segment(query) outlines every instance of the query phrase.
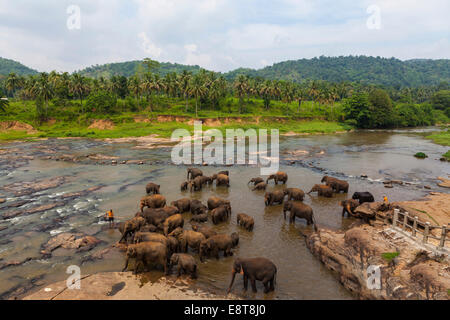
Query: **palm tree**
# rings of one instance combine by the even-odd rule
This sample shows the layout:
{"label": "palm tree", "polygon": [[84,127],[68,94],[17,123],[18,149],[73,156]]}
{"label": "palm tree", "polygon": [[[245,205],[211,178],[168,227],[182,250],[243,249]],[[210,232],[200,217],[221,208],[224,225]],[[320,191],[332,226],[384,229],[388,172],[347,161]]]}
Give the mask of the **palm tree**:
{"label": "palm tree", "polygon": [[141,79],[136,75],[135,75],[129,79],[128,87],[129,87],[130,92],[132,92],[135,96],[135,97],[138,101],[139,105],[140,104],[141,86]]}
{"label": "palm tree", "polygon": [[13,96],[14,94],[14,93],[19,86],[20,82],[20,78],[14,73],[10,73],[6,81],[6,89],[10,91],[10,95]]}
{"label": "palm tree", "polygon": [[190,90],[189,84],[192,77],[192,73],[186,70],[183,70],[181,74],[179,76],[178,84],[181,91],[185,99],[185,112],[188,112],[188,108],[189,88]]}
{"label": "palm tree", "polygon": [[83,97],[89,90],[89,89],[86,78],[82,76],[79,74],[75,74],[72,76],[72,80],[70,83],[70,90],[73,94],[78,96],[80,100],[80,106],[83,114],[84,112],[83,101]]}
{"label": "palm tree", "polygon": [[195,109],[196,117],[198,117],[198,100],[206,94],[207,90],[204,83],[203,78],[201,73],[200,73],[196,75],[191,79],[189,87],[190,87],[189,92],[191,95],[195,96],[196,100],[196,107]]}
{"label": "palm tree", "polygon": [[35,95],[43,100],[45,104],[45,119],[47,118],[48,114],[48,104],[49,100],[53,97],[54,93],[54,88],[52,83],[51,82],[48,74],[44,72],[45,73],[41,73],[34,86],[34,89]]}
{"label": "palm tree", "polygon": [[239,115],[242,111],[243,103],[244,96],[247,94],[248,90],[248,80],[247,76],[243,75],[239,75],[235,80],[234,85],[234,87],[236,90],[237,95],[239,99]]}

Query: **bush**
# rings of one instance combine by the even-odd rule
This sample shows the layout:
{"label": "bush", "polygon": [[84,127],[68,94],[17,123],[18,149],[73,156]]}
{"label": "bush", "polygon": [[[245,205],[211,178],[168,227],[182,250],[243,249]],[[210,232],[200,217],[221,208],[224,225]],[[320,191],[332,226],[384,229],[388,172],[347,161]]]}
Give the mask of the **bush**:
{"label": "bush", "polygon": [[442,90],[435,93],[431,100],[433,108],[444,111],[447,117],[450,117],[450,90]]}
{"label": "bush", "polygon": [[425,154],[426,153],[420,152],[418,153],[417,153],[413,156],[417,157],[415,158],[424,159],[429,157]]}
{"label": "bush", "polygon": [[108,114],[116,112],[117,98],[113,95],[105,91],[99,91],[90,94],[87,99],[86,105],[89,111],[100,114]]}

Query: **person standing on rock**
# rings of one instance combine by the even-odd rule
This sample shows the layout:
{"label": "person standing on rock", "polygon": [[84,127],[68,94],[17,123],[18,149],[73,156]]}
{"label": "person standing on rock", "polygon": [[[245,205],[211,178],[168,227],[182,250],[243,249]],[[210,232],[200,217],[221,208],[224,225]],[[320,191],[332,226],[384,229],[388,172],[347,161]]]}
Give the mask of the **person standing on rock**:
{"label": "person standing on rock", "polygon": [[109,223],[110,228],[112,228],[114,225],[114,214],[112,209],[110,209],[106,214],[106,219]]}

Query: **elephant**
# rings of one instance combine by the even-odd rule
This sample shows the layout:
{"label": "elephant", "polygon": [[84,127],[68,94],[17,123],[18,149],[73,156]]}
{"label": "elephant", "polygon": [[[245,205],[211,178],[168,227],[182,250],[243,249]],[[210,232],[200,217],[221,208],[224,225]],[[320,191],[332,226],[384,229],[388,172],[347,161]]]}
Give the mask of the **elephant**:
{"label": "elephant", "polygon": [[192,180],[199,176],[203,176],[203,172],[200,169],[196,168],[188,168],[187,171],[187,178],[188,180]]}
{"label": "elephant", "polygon": [[206,213],[203,214],[195,215],[191,218],[190,222],[196,222],[203,223],[208,221],[208,214]]}
{"label": "elephant", "polygon": [[230,185],[229,176],[222,174],[214,174],[212,177],[213,182],[215,179],[216,181],[216,186],[225,186],[230,187]]}
{"label": "elephant", "polygon": [[329,186],[323,185],[319,185],[317,184],[313,186],[313,188],[307,193],[309,194],[313,192],[317,192],[319,196],[329,197],[329,198],[333,197],[333,189]]}
{"label": "elephant", "polygon": [[352,199],[358,199],[360,204],[362,204],[366,202],[374,202],[374,196],[369,192],[355,192],[352,197]]}
{"label": "elephant", "polygon": [[213,181],[212,177],[204,176],[200,176],[201,179],[200,180],[203,186],[204,185],[209,185],[213,183]]}
{"label": "elephant", "polygon": [[257,184],[256,184],[254,188],[253,187],[252,191],[261,190],[266,190],[267,184],[265,182],[261,182]]}
{"label": "elephant", "polygon": [[135,261],[135,266],[134,273],[137,274],[140,264],[144,267],[148,267],[150,263],[157,263],[163,265],[165,274],[168,275],[168,253],[167,246],[161,243],[157,242],[144,242],[137,244],[133,244],[128,247],[126,254],[126,259],[125,266],[122,272],[126,271],[129,263],[129,259],[134,258],[136,262]]}
{"label": "elephant", "polygon": [[134,217],[123,224],[119,230],[122,234],[122,236],[118,243],[121,243],[124,239],[126,243],[127,241],[127,237],[131,235],[132,236],[137,232],[145,225],[146,221],[143,217]]}
{"label": "elephant", "polygon": [[286,196],[287,194],[287,198],[288,202],[290,200],[303,201],[305,195],[304,191],[298,188],[288,188],[284,190],[284,195]]}
{"label": "elephant", "polygon": [[330,186],[333,190],[334,192],[339,193],[342,191],[345,193],[348,193],[349,185],[350,184],[346,181],[345,181],[335,178],[327,176],[324,176],[321,181],[321,182],[325,182],[327,186]]}
{"label": "elephant", "polygon": [[174,201],[171,202],[171,206],[177,207],[179,211],[179,213],[189,212],[190,210],[190,208],[191,200],[187,198],[182,198],[184,199],[181,199]]}
{"label": "elephant", "polygon": [[255,185],[260,184],[258,183],[264,182],[264,179],[263,179],[259,177],[255,178],[253,178],[247,183],[249,184],[253,183]]}
{"label": "elephant", "polygon": [[160,194],[160,185],[158,185],[154,183],[148,183],[146,186],[146,192],[148,195],[153,194]]}
{"label": "elephant", "polygon": [[264,197],[265,205],[268,206],[272,205],[275,203],[277,203],[282,204],[285,196],[283,191],[279,190],[276,190],[272,192],[266,192]]}
{"label": "elephant", "polygon": [[199,226],[194,224],[191,226],[194,231],[202,233],[205,237],[207,239],[212,236],[217,235],[217,234],[212,228],[205,226]]}
{"label": "elephant", "polygon": [[199,254],[201,262],[204,262],[205,258],[211,255],[219,260],[219,255],[220,251],[224,251],[224,257],[230,256],[234,255],[231,250],[233,247],[233,240],[230,235],[218,234],[202,241],[200,245],[200,250]]}
{"label": "elephant", "polygon": [[233,232],[230,236],[232,239],[232,248],[234,248],[238,246],[239,242],[239,234],[237,232]]}
{"label": "elephant", "polygon": [[195,260],[191,255],[187,254],[180,253],[176,253],[171,255],[169,268],[170,267],[171,268],[176,265],[178,265],[178,277],[180,277],[182,273],[189,274],[193,280],[197,278],[197,264]]}
{"label": "elephant", "polygon": [[147,224],[145,225],[139,229],[139,232],[150,232],[154,233],[158,231],[158,229],[155,225],[151,224]]}
{"label": "elephant", "polygon": [[171,216],[166,219],[163,224],[164,231],[164,235],[166,235],[166,236],[175,229],[179,227],[182,228],[183,228],[184,224],[184,220],[181,214],[177,214],[172,216]]}
{"label": "elephant", "polygon": [[256,285],[256,281],[262,281],[265,288],[263,293],[267,293],[274,290],[274,285],[276,281],[277,268],[273,262],[265,258],[259,257],[255,258],[250,258],[246,259],[242,258],[237,258],[233,265],[232,273],[232,277],[230,285],[227,291],[227,295],[231,291],[235,278],[236,273],[239,273],[243,275],[244,285],[244,289],[246,292],[248,285],[249,278],[251,283],[253,292],[256,293],[257,291]]}
{"label": "elephant", "polygon": [[197,176],[197,177],[190,181],[189,186],[190,184],[190,192],[195,191],[201,191],[203,186],[203,176]]}
{"label": "elephant", "polygon": [[317,231],[317,228],[314,217],[313,210],[311,207],[301,202],[288,201],[284,204],[283,209],[284,220],[285,218],[286,220],[286,212],[290,210],[290,213],[289,222],[295,224],[295,219],[296,217],[305,219],[307,221],[307,225],[313,224],[315,231]]}
{"label": "elephant", "polygon": [[147,224],[151,224],[157,227],[160,227],[169,216],[169,214],[163,210],[161,209],[157,209],[147,208],[141,213],[139,213],[141,217],[143,217],[145,220]]}
{"label": "elephant", "polygon": [[186,181],[182,183],[180,187],[180,190],[183,191],[187,191],[189,184],[189,183],[190,182]]}
{"label": "elephant", "polygon": [[223,205],[227,205],[230,206],[230,201],[213,196],[208,199],[207,204],[208,209],[211,210],[215,209]]}
{"label": "elephant", "polygon": [[283,184],[287,184],[286,183],[288,179],[288,175],[284,172],[278,172],[275,174],[273,174],[268,177],[266,181],[267,184],[269,181],[270,180],[274,180],[275,184],[278,184],[278,182],[283,182]]}
{"label": "elephant", "polygon": [[145,207],[152,208],[161,208],[165,206],[166,204],[166,198],[163,196],[158,194],[156,195],[146,196],[141,199],[140,206],[140,211],[143,212],[143,208]]}
{"label": "elephant", "polygon": [[178,249],[178,241],[173,237],[167,237],[161,234],[152,232],[136,232],[134,236],[134,242],[135,244],[145,242],[159,242],[167,246],[168,252],[168,256],[170,256],[170,254],[175,253]]}
{"label": "elephant", "polygon": [[254,219],[246,214],[242,213],[239,213],[237,216],[237,224],[249,231],[252,231],[254,226]]}
{"label": "elephant", "polygon": [[219,207],[212,210],[211,213],[212,220],[213,224],[219,224],[219,223],[227,221],[229,217],[231,214],[231,207],[228,205],[223,205]]}
{"label": "elephant", "polygon": [[206,213],[208,209],[201,201],[195,199],[190,201],[190,208],[191,214],[195,215],[202,214]]}
{"label": "elephant", "polygon": [[159,208],[156,210],[160,210],[166,213],[170,216],[172,216],[176,214],[179,214],[180,212],[178,208],[174,206],[165,206],[167,207]]}
{"label": "elephant", "polygon": [[342,212],[342,216],[346,215],[345,214],[346,212],[350,216],[356,217],[357,215],[356,216],[353,212],[360,204],[358,200],[353,199],[349,199],[347,200],[341,201],[340,204],[343,208]]}
{"label": "elephant", "polygon": [[187,252],[189,247],[194,250],[198,252],[200,252],[200,244],[206,239],[205,237],[202,233],[191,230],[181,230],[181,233],[179,230],[175,230],[171,235],[176,237],[179,242],[180,251],[183,252]]}
{"label": "elephant", "polygon": [[229,171],[221,171],[217,174],[220,175],[224,175],[229,176]]}

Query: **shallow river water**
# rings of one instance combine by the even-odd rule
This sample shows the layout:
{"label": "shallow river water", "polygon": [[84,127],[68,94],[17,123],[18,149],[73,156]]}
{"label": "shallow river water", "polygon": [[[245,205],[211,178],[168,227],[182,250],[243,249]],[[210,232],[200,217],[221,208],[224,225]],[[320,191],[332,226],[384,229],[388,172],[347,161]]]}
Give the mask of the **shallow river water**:
{"label": "shallow river water", "polygon": [[[110,143],[86,140],[49,140],[45,141],[13,143],[0,145],[0,150],[10,150],[12,154],[18,150],[34,156],[39,149],[65,146],[64,154],[104,154],[118,157],[118,161],[132,159],[152,160],[152,165],[104,165],[48,160],[40,160],[38,156],[17,165],[3,163],[0,169],[0,187],[14,183],[61,176],[66,176],[66,182],[61,186],[28,195],[18,196],[0,189],[0,198],[6,198],[7,202],[0,206],[0,211],[7,212],[6,205],[14,201],[31,200],[19,209],[57,201],[64,194],[83,190],[96,186],[104,186],[100,190],[68,201],[62,206],[40,213],[21,216],[0,222],[0,244],[0,262],[28,261],[0,269],[0,297],[4,299],[25,294],[25,289],[34,291],[49,283],[67,279],[66,268],[71,265],[80,265],[82,274],[105,271],[120,271],[124,264],[124,254],[114,253],[105,259],[83,262],[85,256],[108,247],[120,239],[118,230],[109,230],[97,218],[112,207],[119,222],[131,217],[138,211],[139,200],[143,195],[146,182],[154,181],[161,185],[161,191],[169,202],[186,197],[200,199],[205,203],[210,196],[216,195],[230,200],[233,211],[231,222],[215,226],[216,231],[226,233],[239,232],[240,242],[232,257],[208,260],[199,264],[199,276],[194,285],[224,294],[229,282],[232,263],[235,257],[248,257],[263,256],[272,260],[278,268],[275,292],[266,295],[262,294],[262,285],[258,282],[258,293],[242,293],[242,279],[237,277],[233,292],[252,299],[354,299],[352,295],[340,285],[335,276],[310,254],[301,235],[312,231],[302,220],[297,220],[295,226],[283,221],[282,206],[264,207],[263,192],[252,192],[247,183],[252,177],[260,176],[259,168],[243,166],[201,168],[207,176],[222,170],[230,170],[231,187],[206,187],[202,192],[181,192],[178,185],[186,179],[186,167],[171,165],[169,148],[149,149],[137,149],[133,143]],[[357,191],[371,191],[378,201],[386,194],[390,201],[418,199],[432,191],[448,192],[436,185],[436,177],[450,175],[450,165],[438,160],[447,149],[423,138],[421,132],[431,130],[369,131],[340,134],[280,138],[281,170],[289,173],[288,187],[299,187],[307,192],[326,173],[348,180],[350,184],[349,195],[337,195],[331,199],[306,196],[305,202],[313,207],[317,225],[334,229],[345,229],[355,220],[342,216],[339,202]],[[79,232],[92,235],[104,241],[90,252],[75,253],[62,249],[55,250],[51,258],[43,258],[40,253],[41,247],[53,236],[62,232]],[[253,232],[244,231],[236,225],[236,215],[242,211],[254,217],[255,225]],[[386,190],[382,180],[403,180],[409,184]],[[418,151],[427,153],[429,158],[421,160],[412,157]],[[148,275],[153,279],[162,276],[162,271],[153,271]],[[271,183],[268,190],[284,187]],[[51,223],[50,227],[43,230],[42,226]],[[188,221],[184,227],[191,229]],[[191,217],[185,213],[185,221]],[[363,173],[369,178],[360,178]],[[432,190],[423,189],[428,185]]]}

